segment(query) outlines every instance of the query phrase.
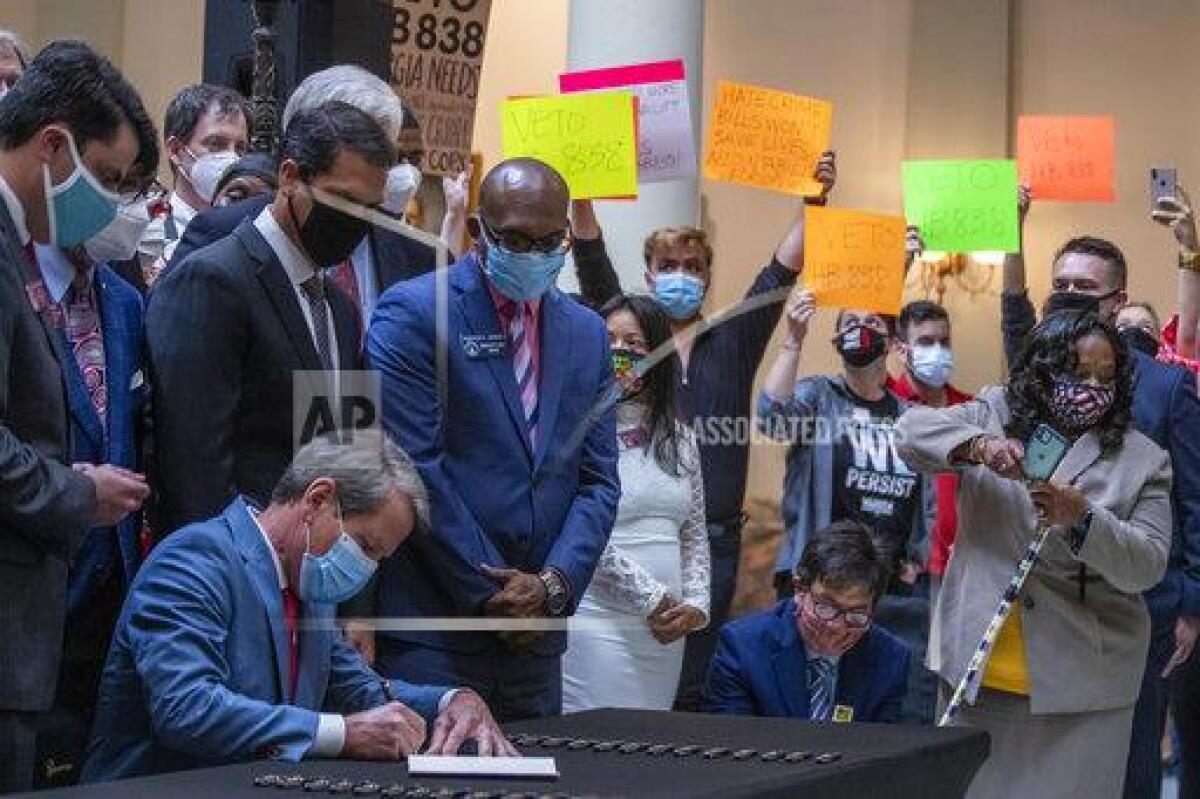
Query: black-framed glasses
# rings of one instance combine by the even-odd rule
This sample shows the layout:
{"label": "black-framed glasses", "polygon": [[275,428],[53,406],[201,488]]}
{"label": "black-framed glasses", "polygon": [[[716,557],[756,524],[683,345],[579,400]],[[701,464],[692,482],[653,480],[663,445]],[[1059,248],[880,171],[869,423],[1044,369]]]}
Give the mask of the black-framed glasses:
{"label": "black-framed glasses", "polygon": [[569,224],[564,228],[541,237],[534,237],[522,231],[512,230],[496,230],[480,214],[477,218],[484,233],[492,242],[513,253],[526,253],[535,252],[547,254],[561,251],[565,252],[570,248],[571,238],[571,229]]}
{"label": "black-framed glasses", "polygon": [[868,627],[871,622],[871,613],[862,611],[847,611],[829,602],[810,595],[810,602],[814,615],[819,619],[825,622],[832,622],[841,617],[847,627],[859,629]]}

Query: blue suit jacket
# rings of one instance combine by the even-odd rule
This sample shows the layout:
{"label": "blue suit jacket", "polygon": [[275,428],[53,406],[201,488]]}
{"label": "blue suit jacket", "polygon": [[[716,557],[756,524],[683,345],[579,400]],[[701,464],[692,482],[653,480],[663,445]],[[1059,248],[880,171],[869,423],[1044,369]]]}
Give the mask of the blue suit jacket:
{"label": "blue suit jacket", "polygon": [[[296,697],[285,697],[289,668],[289,647],[280,586],[271,552],[243,499],[238,498],[217,518],[183,528],[158,545],[135,579],[120,617],[104,671],[90,746],[81,779],[90,782],[214,765],[265,756],[296,762],[313,746],[320,709],[349,715],[387,702],[380,679],[336,630],[334,605],[302,603]],[[431,722],[445,688],[413,686],[394,681],[396,697]]]}
{"label": "blue suit jacket", "polygon": [[[106,265],[98,265],[94,277],[104,342],[108,402],[106,430],[95,410],[78,365],[72,357],[64,359],[63,368],[68,396],[72,458],[74,462],[107,463],[133,470],[140,470],[141,428],[148,390],[144,368],[143,300],[138,291]],[[68,616],[86,604],[97,588],[112,575],[118,577],[126,587],[132,579],[141,560],[140,533],[142,514],[138,512],[130,515],[116,526],[90,529],[71,565],[68,587]]]}
{"label": "blue suit jacket", "polygon": [[1156,633],[1165,633],[1171,630],[1178,613],[1200,616],[1200,401],[1197,396],[1194,376],[1183,368],[1164,364],[1138,351],[1135,355],[1135,375],[1133,413],[1136,428],[1169,452],[1173,474],[1172,493],[1175,534],[1164,580],[1145,595]]}
{"label": "blue suit jacket", "polygon": [[[706,711],[713,713],[809,719],[810,699],[807,683],[807,654],[795,622],[795,599],[787,599],[776,604],[774,608],[733,621],[722,628],[718,647],[710,666],[703,694]],[[873,625],[865,636],[840,658],[835,704],[852,707],[854,722],[894,722],[899,720],[901,708],[907,689],[909,650],[901,640],[881,627]]]}
{"label": "blue suit jacket", "polygon": [[[427,275],[394,286],[379,300],[367,336],[367,362],[381,372],[384,427],[416,463],[431,496],[432,530],[384,562],[380,571],[377,611],[382,615],[419,617],[476,616],[500,587],[478,569],[481,563],[536,573],[553,566],[565,577],[574,603],[583,596],[612,528],[620,495],[614,414],[601,403],[614,383],[604,324],[597,315],[554,288],[542,298],[538,437],[536,450],[531,445],[506,340],[476,258],[472,253],[448,268],[448,328],[443,339],[435,329],[436,275]],[[460,652],[476,652],[490,642],[485,634],[431,632],[391,633],[411,641]],[[543,635],[533,651],[546,655],[562,653],[567,639],[563,632]],[[448,377],[444,399],[439,392],[437,357],[440,343],[446,348]]]}

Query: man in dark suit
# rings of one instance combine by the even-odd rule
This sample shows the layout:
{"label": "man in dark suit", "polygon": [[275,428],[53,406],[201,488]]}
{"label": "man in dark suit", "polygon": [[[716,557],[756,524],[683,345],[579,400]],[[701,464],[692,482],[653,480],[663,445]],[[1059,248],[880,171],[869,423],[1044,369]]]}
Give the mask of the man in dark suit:
{"label": "man in dark suit", "polygon": [[42,51],[0,104],[0,609],[0,793],[33,787],[36,731],[53,703],[62,650],[69,564],[89,527],[113,525],[140,507],[148,493],[143,477],[111,465],[71,467],[63,367],[69,358],[51,322],[49,301],[32,255],[32,240],[77,246],[105,226],[116,214],[116,201],[95,189],[96,183],[116,192],[136,167],[158,160],[153,128],[136,93],[111,64],[80,42],[53,42]]}
{"label": "man in dark suit", "polygon": [[[1134,350],[1134,426],[1170,453],[1172,469],[1173,542],[1164,581],[1144,595],[1152,621],[1151,642],[1141,690],[1135,712],[1124,795],[1130,799],[1160,794],[1162,778],[1161,740],[1165,721],[1167,686],[1164,676],[1191,656],[1200,628],[1200,405],[1193,376],[1181,368],[1161,363],[1141,352]],[[1126,299],[1127,267],[1123,253],[1113,242],[1086,236],[1070,240],[1060,248],[1053,262],[1053,291],[1046,303],[1046,312],[1068,309],[1091,310],[1111,322]],[[1006,259],[1001,318],[1005,352],[1010,364],[1014,363],[1037,316],[1026,292],[1023,256],[1017,252]]]}
{"label": "man in dark suit", "polygon": [[[333,265],[344,278],[338,282],[349,291],[364,323],[368,321],[376,299],[390,286],[433,270],[435,265],[435,253],[430,247],[380,227],[372,227],[365,241],[348,256],[344,264]],[[400,99],[385,81],[357,66],[338,65],[310,75],[296,87],[284,110],[282,120],[285,127],[296,114],[330,101],[339,100],[350,104],[370,115],[384,130],[391,142],[398,144],[402,136],[404,112]],[[231,233],[243,220],[256,216],[273,198],[266,196],[203,212],[194,217],[188,225],[168,264],[169,271],[184,261],[189,254]],[[406,198],[392,198],[388,210],[397,215],[403,212]],[[402,166],[393,163],[393,170]]]}
{"label": "man in dark suit", "polygon": [[190,255],[186,267],[168,271],[151,295],[147,315],[147,335],[154,386],[155,458],[160,490],[160,528],[164,532],[215,516],[239,493],[263,503],[289,462],[297,439],[293,416],[293,394],[317,378],[336,394],[340,391],[341,373],[360,368],[360,323],[352,302],[324,278],[324,267],[346,258],[365,236],[367,223],[315,198],[318,192],[371,207],[380,203],[393,148],[381,128],[368,116],[350,105],[335,101],[296,115],[285,131],[281,148],[278,194],[254,219],[244,221],[232,234]]}
{"label": "man in dark suit", "polygon": [[569,244],[567,185],[557,171],[533,159],[517,159],[499,164],[482,181],[480,215],[469,222],[475,249],[449,268],[448,329],[439,329],[436,311],[439,279],[432,274],[395,286],[382,297],[367,334],[367,359],[381,373],[384,427],[414,459],[432,496],[432,530],[381,566],[376,611],[386,617],[488,616],[514,622],[500,634],[429,629],[388,632],[376,644],[376,666],[382,673],[420,682],[446,675],[479,691],[502,721],[561,713],[561,657],[566,645],[565,630],[532,635],[521,619],[568,616],[584,593],[611,531],[619,495],[614,414],[606,400],[614,383],[603,320],[553,287]]}
{"label": "man in dark suit", "polygon": [[872,539],[870,529],[856,522],[841,520],[816,533],[807,543],[795,576],[795,596],[779,603],[772,609],[739,619],[723,626],[702,694],[706,711],[715,713],[802,718],[820,721],[899,722],[907,686],[910,652],[899,638],[871,622],[874,605],[889,583],[887,561]]}

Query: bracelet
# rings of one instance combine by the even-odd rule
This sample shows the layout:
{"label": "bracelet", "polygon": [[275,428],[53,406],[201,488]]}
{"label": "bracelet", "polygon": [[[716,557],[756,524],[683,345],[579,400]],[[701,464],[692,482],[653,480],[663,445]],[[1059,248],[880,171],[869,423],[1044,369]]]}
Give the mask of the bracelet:
{"label": "bracelet", "polygon": [[1178,269],[1200,273],[1200,252],[1196,252],[1181,250],[1178,256]]}

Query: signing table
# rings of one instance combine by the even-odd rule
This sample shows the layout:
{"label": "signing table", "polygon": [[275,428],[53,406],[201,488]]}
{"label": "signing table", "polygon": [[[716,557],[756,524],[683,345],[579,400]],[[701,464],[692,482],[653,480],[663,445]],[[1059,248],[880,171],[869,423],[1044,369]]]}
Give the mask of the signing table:
{"label": "signing table", "polygon": [[982,732],[958,728],[924,728],[877,725],[811,724],[803,721],[603,709],[565,717],[512,724],[505,728],[524,755],[555,758],[562,778],[552,781],[485,779],[410,778],[403,764],[313,760],[298,764],[261,761],[28,795],[40,799],[189,799],[208,796],[223,799],[277,799],[325,796],[425,797],[483,799],[490,797],[802,797],[959,799],[989,752],[988,737]]}

